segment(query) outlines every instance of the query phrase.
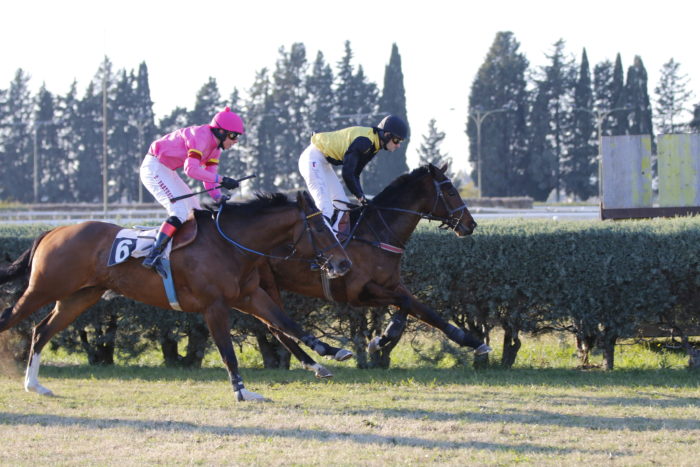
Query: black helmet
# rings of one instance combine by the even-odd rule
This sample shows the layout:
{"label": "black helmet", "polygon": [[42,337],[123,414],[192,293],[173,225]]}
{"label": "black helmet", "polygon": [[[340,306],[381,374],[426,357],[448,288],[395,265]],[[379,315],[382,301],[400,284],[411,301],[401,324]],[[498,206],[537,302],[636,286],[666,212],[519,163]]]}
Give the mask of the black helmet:
{"label": "black helmet", "polygon": [[393,115],[389,115],[384,117],[378,125],[377,128],[387,133],[390,133],[395,136],[402,139],[407,139],[409,131],[407,125],[403,119],[397,116]]}

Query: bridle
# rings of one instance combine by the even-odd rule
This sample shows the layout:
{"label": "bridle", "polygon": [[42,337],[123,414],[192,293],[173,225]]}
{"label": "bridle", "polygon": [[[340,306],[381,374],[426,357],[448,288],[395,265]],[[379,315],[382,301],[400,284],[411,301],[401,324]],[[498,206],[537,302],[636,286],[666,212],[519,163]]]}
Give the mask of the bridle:
{"label": "bridle", "polygon": [[[448,229],[456,231],[462,219],[467,208],[466,204],[461,200],[460,206],[451,209],[441,186],[449,184],[450,188],[455,189],[449,177],[439,182],[433,178],[432,182],[435,188],[436,196],[433,206],[428,213],[393,207],[384,207],[369,205],[378,210],[382,210],[409,213],[420,216],[422,219],[426,219],[430,221],[441,221],[439,228],[447,230]],[[438,216],[434,214],[440,201],[449,215],[446,217]],[[455,214],[459,214],[457,217]]]}
{"label": "bridle", "polygon": [[[282,256],[272,255],[248,248],[235,240],[229,237],[223,230],[220,223],[220,219],[224,208],[225,203],[221,203],[215,219],[216,226],[219,233],[226,241],[242,251],[268,258],[284,260],[296,260],[305,261],[315,264],[322,270],[327,272],[330,271],[330,263],[332,255],[326,256],[326,251],[340,244],[337,240],[325,249],[317,247],[317,243],[315,237],[311,231],[310,219],[321,214],[321,210],[308,214],[301,212],[301,217],[304,224],[304,229],[290,246],[291,252],[286,256]],[[297,247],[305,232],[308,236],[314,252],[314,258],[312,259],[297,257],[293,257],[297,252]]]}
{"label": "bridle", "polygon": [[[461,200],[460,206],[451,209],[444,194],[442,186],[447,185],[456,190],[448,177],[441,181],[436,181],[434,175],[432,180],[436,194],[436,198],[430,211],[426,213],[402,208],[378,206],[371,203],[361,209],[360,216],[354,227],[343,246],[346,249],[351,239],[359,240],[371,244],[387,251],[399,254],[403,253],[405,247],[398,236],[389,225],[382,215],[380,211],[389,211],[405,213],[416,215],[423,219],[440,221],[439,229],[450,229],[456,231],[467,209],[466,204]],[[375,209],[379,218],[387,231],[402,247],[397,247],[384,242],[380,240],[376,241],[371,241],[353,236],[368,208]],[[441,201],[449,217],[436,216],[435,212]],[[368,224],[375,237],[380,238],[379,234]]]}

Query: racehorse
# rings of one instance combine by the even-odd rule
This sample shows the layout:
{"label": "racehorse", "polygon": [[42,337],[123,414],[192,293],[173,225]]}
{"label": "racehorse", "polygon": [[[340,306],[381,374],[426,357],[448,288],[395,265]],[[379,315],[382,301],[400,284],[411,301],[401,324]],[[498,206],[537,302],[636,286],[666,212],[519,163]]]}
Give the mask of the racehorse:
{"label": "racehorse", "polygon": [[[305,331],[282,311],[259,285],[258,266],[272,249],[279,246],[285,256],[281,260],[303,263],[307,272],[311,261],[335,277],[347,273],[351,264],[327,223],[308,194],[299,192],[295,203],[282,194],[260,195],[254,200],[243,204],[222,203],[215,221],[211,211],[197,210],[178,232],[170,259],[174,284],[182,311],[202,313],[227,370],[237,400],[262,400],[262,396],[246,389],[243,384],[230,336],[230,307],[257,317],[278,332],[296,338],[322,355],[349,357],[352,353],[329,346]],[[121,227],[109,223],[91,221],[75,225],[59,227],[41,235],[14,263],[0,270],[0,284],[19,277],[28,278],[27,286],[15,305],[0,313],[0,332],[10,328],[43,306],[56,301],[53,311],[34,328],[24,389],[46,395],[54,394],[38,382],[41,350],[55,334],[65,328],[109,290],[154,306],[170,308],[161,277],[155,272],[142,267],[139,260],[132,258],[111,267],[107,266],[112,242]],[[189,232],[189,244],[181,238]]]}
{"label": "racehorse", "polygon": [[[447,164],[440,168],[429,164],[397,178],[366,206],[351,212],[352,229],[349,236],[343,243],[348,255],[353,262],[353,269],[343,277],[330,281],[325,286],[321,274],[309,274],[304,265],[270,259],[261,266],[261,285],[281,307],[280,289],[318,298],[329,298],[355,306],[382,306],[393,305],[399,308],[382,335],[372,338],[367,350],[372,353],[398,340],[405,327],[408,314],[440,330],[459,345],[473,347],[477,355],[490,352],[491,348],[471,334],[447,322],[428,306],[417,299],[401,281],[400,264],[405,245],[421,219],[441,221],[441,227],[453,230],[458,237],[470,235],[477,225],[463,200],[449,178],[445,174]],[[329,371],[315,362],[295,343],[283,335],[273,330],[273,334],[301,361],[304,368],[314,371],[317,377],[332,377]]]}

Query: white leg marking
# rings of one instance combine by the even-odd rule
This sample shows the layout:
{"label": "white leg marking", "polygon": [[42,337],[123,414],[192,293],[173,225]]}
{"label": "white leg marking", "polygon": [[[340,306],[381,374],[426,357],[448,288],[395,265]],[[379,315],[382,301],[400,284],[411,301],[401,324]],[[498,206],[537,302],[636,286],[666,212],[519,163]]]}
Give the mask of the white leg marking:
{"label": "white leg marking", "polygon": [[38,376],[41,358],[39,352],[33,355],[27,368],[24,387],[27,392],[35,392],[41,395],[50,396],[54,395],[52,391],[38,383]]}
{"label": "white leg marking", "polygon": [[243,388],[237,392],[237,401],[245,401],[260,402],[271,401],[265,398],[261,395]]}

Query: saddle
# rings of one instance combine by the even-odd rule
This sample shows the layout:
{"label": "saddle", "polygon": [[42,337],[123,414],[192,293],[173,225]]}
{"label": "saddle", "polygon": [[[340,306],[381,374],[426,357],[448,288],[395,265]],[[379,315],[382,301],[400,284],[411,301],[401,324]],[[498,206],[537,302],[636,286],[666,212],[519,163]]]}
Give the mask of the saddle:
{"label": "saddle", "polygon": [[[147,229],[137,227],[133,228],[124,228],[117,233],[113,241],[108,261],[108,266],[113,266],[121,263],[130,257],[139,258],[144,257],[148,254],[152,247],[158,232],[158,228]],[[183,225],[178,229],[173,238],[160,257],[168,259],[171,252],[186,247],[194,241],[197,235],[197,223],[193,213],[191,212]]]}

